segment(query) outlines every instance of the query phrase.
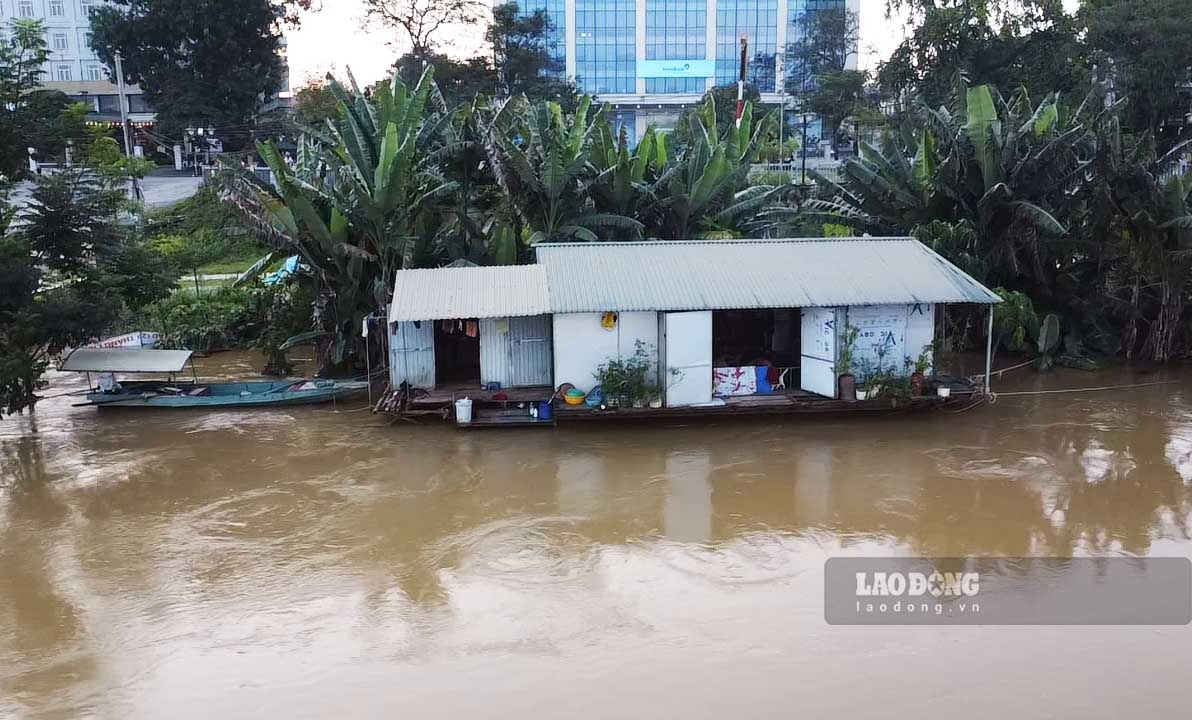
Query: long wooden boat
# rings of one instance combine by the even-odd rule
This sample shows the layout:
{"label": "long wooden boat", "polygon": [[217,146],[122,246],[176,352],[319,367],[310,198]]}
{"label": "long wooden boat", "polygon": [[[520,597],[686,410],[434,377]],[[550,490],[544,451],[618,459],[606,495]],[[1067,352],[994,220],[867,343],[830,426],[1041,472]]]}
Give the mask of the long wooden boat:
{"label": "long wooden boat", "polygon": [[[99,374],[99,382],[86,396],[85,406],[120,408],[195,409],[280,407],[322,403],[350,398],[367,392],[369,382],[322,379],[289,379],[273,381],[203,383],[196,378],[180,382],[173,377],[190,363],[191,351],[91,348],[81,348],[70,354],[63,363],[61,370],[92,374]],[[168,379],[121,381],[116,378],[117,373],[166,375]]]}
{"label": "long wooden boat", "polygon": [[82,404],[100,407],[194,409],[279,407],[322,403],[351,398],[366,392],[369,384],[365,381],[318,380],[291,380],[275,382],[219,383],[178,383],[143,381],[122,383],[117,392],[94,392],[86,395],[87,402]]}

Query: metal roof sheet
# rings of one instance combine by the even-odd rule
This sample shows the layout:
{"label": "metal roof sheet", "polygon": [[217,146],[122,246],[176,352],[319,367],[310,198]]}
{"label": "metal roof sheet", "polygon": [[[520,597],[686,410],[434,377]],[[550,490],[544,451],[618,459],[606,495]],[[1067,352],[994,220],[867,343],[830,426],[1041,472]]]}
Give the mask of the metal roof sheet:
{"label": "metal roof sheet", "polygon": [[467,267],[404,270],[396,273],[394,295],[389,314],[389,322],[527,316],[550,314],[545,268],[540,265]]}
{"label": "metal roof sheet", "polygon": [[163,350],[112,348],[81,348],[73,351],[63,363],[60,369],[64,371],[83,372],[170,373],[180,372],[191,358],[192,352],[188,350]]}
{"label": "metal roof sheet", "polygon": [[816,307],[927,303],[998,303],[1001,298],[945,259],[913,238],[833,238],[817,239],[577,243],[536,245],[537,259],[546,269],[552,313],[658,311]]}

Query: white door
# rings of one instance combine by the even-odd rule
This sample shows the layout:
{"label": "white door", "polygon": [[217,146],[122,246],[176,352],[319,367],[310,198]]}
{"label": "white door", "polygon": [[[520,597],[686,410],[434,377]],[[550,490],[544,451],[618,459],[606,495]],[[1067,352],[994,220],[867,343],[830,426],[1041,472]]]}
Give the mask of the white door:
{"label": "white door", "polygon": [[513,317],[509,319],[509,331],[511,370],[510,387],[552,386],[551,369],[552,358],[551,341],[551,323],[549,315],[526,317]]}
{"label": "white door", "polygon": [[809,308],[802,310],[801,354],[800,373],[802,390],[831,398],[836,398],[838,385],[836,368],[837,352],[837,323],[835,308]]}
{"label": "white door", "polygon": [[391,336],[390,361],[391,386],[396,390],[404,381],[416,388],[433,389],[435,385],[435,362],[433,321],[395,323]]}
{"label": "white door", "polygon": [[697,405],[712,402],[712,313],[708,311],[697,312],[669,313],[665,314],[665,368],[661,379],[665,387],[666,405],[670,407]]}

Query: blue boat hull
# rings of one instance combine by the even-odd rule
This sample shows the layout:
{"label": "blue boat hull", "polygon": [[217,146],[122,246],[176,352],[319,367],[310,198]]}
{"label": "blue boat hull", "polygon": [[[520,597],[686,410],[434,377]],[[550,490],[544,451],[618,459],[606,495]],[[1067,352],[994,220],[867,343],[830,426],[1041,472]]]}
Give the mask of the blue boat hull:
{"label": "blue boat hull", "polygon": [[367,390],[368,384],[363,381],[314,381],[316,387],[301,390],[304,380],[277,382],[231,383],[202,384],[128,383],[123,388],[123,392],[115,394],[94,393],[86,395],[88,404],[105,408],[197,409],[251,408],[282,407],[322,403],[358,396]]}

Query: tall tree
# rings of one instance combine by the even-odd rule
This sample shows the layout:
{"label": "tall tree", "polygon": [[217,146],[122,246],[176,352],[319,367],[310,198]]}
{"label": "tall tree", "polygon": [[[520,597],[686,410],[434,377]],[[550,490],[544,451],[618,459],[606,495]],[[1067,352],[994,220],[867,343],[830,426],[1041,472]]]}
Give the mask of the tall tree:
{"label": "tall tree", "polygon": [[409,53],[420,59],[428,59],[443,41],[445,33],[454,27],[473,25],[481,21],[490,4],[479,0],[364,0],[366,10],[369,17],[376,19],[402,33],[409,44]]}
{"label": "tall tree", "polygon": [[113,66],[116,53],[122,54],[126,80],[138,84],[157,113],[159,128],[168,136],[180,137],[182,129],[195,123],[220,127],[241,124],[255,114],[264,100],[279,89],[284,70],[279,53],[282,25],[290,11],[309,0],[113,0],[113,4],[96,8],[92,14],[93,44],[100,59]]}
{"label": "tall tree", "polygon": [[548,15],[540,9],[528,14],[522,13],[517,4],[512,2],[496,5],[493,9],[492,22],[487,29],[485,39],[492,47],[500,93],[504,96],[523,94],[532,99],[548,99],[558,101],[565,109],[574,110],[578,101],[575,87],[563,79],[564,69],[557,56],[560,49],[551,45],[551,32],[554,28]]}
{"label": "tall tree", "polygon": [[28,108],[28,93],[40,85],[40,71],[48,56],[45,39],[45,26],[37,21],[22,19],[11,22],[9,28],[10,42],[0,42],[0,176],[14,178],[23,175],[26,166],[27,126],[30,116]]}
{"label": "tall tree", "polygon": [[1111,81],[1118,93],[1128,96],[1129,104],[1124,114],[1126,127],[1136,132],[1149,131],[1160,139],[1160,152],[1165,150],[1179,140],[1180,131],[1187,125],[1185,115],[1192,110],[1187,84],[1192,77],[1192,4],[1184,0],[1084,0],[1079,16],[1087,30],[1087,42],[1107,81]]}
{"label": "tall tree", "polygon": [[961,72],[974,84],[991,84],[1007,95],[1024,86],[1037,95],[1055,91],[1065,94],[1083,86],[1088,77],[1087,66],[1075,19],[1065,11],[1062,0],[887,0],[887,10],[905,12],[908,18],[907,36],[887,61],[881,65],[877,77],[883,88],[908,100],[921,97],[934,108],[948,100],[956,73]]}
{"label": "tall tree", "polygon": [[14,211],[0,198],[0,415],[19,412],[35,404],[49,360],[67,347],[80,346],[100,335],[117,316],[122,306],[137,307],[169,294],[177,275],[153,252],[127,235],[117,218],[126,201],[122,190],[100,181],[89,169],[38,177],[30,204],[16,224]]}

